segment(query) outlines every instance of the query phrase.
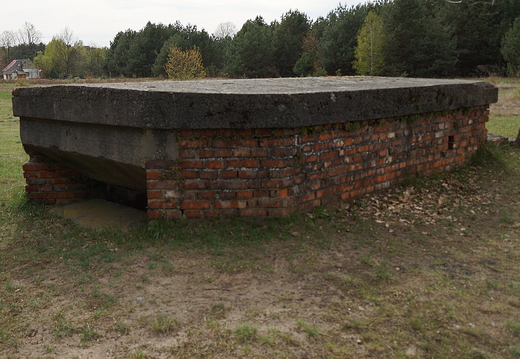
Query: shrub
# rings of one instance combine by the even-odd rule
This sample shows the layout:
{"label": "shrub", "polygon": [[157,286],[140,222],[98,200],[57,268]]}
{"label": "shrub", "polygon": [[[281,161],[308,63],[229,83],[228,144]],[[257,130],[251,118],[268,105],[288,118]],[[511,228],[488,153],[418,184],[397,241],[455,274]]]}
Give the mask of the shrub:
{"label": "shrub", "polygon": [[198,48],[194,47],[185,51],[178,47],[174,46],[170,48],[165,66],[165,70],[169,78],[175,80],[192,80],[204,78],[206,75],[202,60],[202,56]]}

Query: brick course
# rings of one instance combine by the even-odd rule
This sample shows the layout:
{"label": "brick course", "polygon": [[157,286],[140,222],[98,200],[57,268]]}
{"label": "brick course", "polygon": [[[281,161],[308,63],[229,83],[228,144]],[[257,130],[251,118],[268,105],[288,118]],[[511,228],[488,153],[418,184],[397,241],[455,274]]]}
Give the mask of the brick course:
{"label": "brick course", "polygon": [[294,129],[178,130],[179,160],[166,163],[151,160],[147,164],[149,218],[178,218],[182,216],[189,218],[239,216],[285,216],[295,211],[304,211],[319,206],[334,206],[340,201],[394,185],[407,178],[449,170],[465,162],[486,138],[485,124],[488,120],[488,106],[478,106],[470,108],[409,116],[405,118],[389,118],[351,123],[334,124]]}
{"label": "brick course", "polygon": [[41,201],[47,205],[64,205],[74,203],[79,201],[86,197],[87,193],[87,183],[88,179],[79,173],[69,168],[65,165],[58,163],[44,155],[37,153],[32,148],[25,147],[25,151],[30,157],[29,161],[23,165],[24,175],[26,179],[26,194],[29,199],[33,199]]}
{"label": "brick course", "polygon": [[[321,206],[335,206],[341,201],[394,185],[407,178],[449,170],[465,162],[486,138],[487,131],[485,126],[489,113],[487,105],[452,111],[417,115],[412,118],[390,118],[352,123],[341,123],[294,129],[183,130],[177,131],[179,158],[175,161],[149,160],[146,165],[148,219],[168,218],[209,218],[233,216],[279,217]],[[76,203],[86,197],[88,178],[62,164],[54,161],[26,146],[30,159],[23,167],[28,198],[42,201],[48,205]]]}

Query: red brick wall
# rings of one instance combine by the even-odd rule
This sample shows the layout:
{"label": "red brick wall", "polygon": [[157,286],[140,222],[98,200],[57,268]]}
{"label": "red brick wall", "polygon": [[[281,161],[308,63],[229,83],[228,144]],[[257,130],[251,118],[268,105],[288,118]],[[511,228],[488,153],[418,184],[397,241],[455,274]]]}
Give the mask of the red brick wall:
{"label": "red brick wall", "polygon": [[77,202],[86,197],[86,178],[77,172],[71,169],[67,166],[56,162],[44,155],[38,153],[31,148],[25,147],[25,150],[30,157],[29,161],[23,165],[24,175],[26,179],[26,194],[29,199],[39,200],[48,205],[63,205]]}
{"label": "red brick wall", "polygon": [[421,114],[404,118],[389,118],[372,121],[326,125],[309,128],[280,129],[204,130],[178,130],[179,159],[175,161],[148,161],[147,166],[148,214],[149,219],[160,218],[246,216],[284,216],[298,210],[306,210],[319,206],[335,205],[341,201],[393,185],[418,174],[426,175],[447,170],[466,161],[486,138],[485,123],[488,119],[488,105],[448,112]]}

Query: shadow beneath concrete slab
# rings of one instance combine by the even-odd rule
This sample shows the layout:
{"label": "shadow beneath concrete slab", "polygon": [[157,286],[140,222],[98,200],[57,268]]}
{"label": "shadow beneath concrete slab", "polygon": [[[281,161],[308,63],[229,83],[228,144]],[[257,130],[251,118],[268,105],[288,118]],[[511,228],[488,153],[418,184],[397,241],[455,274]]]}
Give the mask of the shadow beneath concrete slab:
{"label": "shadow beneath concrete slab", "polygon": [[116,229],[126,231],[140,225],[146,225],[147,221],[147,215],[145,211],[141,211],[130,207],[100,199],[93,199],[64,206],[55,207],[50,210],[50,213],[66,218],[71,219],[78,224],[85,227],[97,229]]}

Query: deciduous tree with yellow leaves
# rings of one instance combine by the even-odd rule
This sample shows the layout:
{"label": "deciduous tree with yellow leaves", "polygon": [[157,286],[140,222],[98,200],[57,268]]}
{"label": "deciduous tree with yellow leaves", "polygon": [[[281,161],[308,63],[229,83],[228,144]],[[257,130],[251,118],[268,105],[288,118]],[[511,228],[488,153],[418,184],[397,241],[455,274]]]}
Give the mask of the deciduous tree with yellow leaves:
{"label": "deciduous tree with yellow leaves", "polygon": [[203,63],[201,53],[197,47],[185,50],[174,46],[170,48],[165,66],[165,70],[169,78],[175,80],[192,80],[204,78],[206,74]]}

